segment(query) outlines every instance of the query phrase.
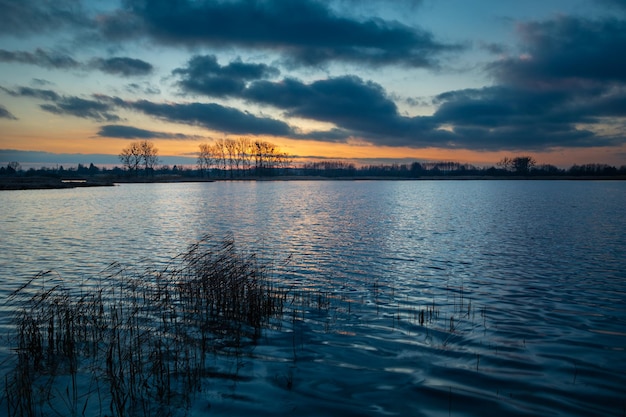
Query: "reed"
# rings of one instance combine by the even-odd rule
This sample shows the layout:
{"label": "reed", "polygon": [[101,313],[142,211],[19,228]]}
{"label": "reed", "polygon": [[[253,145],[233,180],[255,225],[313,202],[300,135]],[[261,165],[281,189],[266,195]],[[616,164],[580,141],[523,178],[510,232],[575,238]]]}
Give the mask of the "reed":
{"label": "reed", "polygon": [[52,272],[41,273],[12,294],[9,301],[14,309],[15,334],[12,339],[15,355],[13,369],[5,377],[4,393],[8,416],[73,415],[171,415],[174,410],[190,405],[193,396],[209,373],[207,355],[220,353],[237,354],[247,346],[252,346],[271,321],[282,317],[289,290],[272,281],[267,267],[253,255],[246,255],[237,250],[231,236],[215,243],[206,237],[161,270],[147,269],[137,272],[114,263],[97,279],[73,290]]}

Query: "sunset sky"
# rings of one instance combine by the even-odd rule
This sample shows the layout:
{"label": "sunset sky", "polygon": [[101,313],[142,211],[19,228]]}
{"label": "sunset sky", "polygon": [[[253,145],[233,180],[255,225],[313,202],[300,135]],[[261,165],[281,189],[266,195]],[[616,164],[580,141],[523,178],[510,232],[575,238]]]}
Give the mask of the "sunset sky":
{"label": "sunset sky", "polygon": [[270,141],[300,161],[315,159],[345,159],[358,164],[448,160],[491,166],[504,156],[533,155],[538,162],[568,167],[576,163],[626,164],[626,0],[131,0],[110,1],[68,0],[0,0],[0,166],[14,160],[24,165],[119,164],[117,154],[133,140],[148,139],[155,143],[163,164],[194,164],[199,144],[217,138],[249,137]]}

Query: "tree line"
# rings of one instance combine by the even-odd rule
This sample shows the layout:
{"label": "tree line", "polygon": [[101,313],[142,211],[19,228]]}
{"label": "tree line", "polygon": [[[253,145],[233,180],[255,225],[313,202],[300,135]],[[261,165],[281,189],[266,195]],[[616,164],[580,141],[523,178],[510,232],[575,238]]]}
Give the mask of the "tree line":
{"label": "tree line", "polygon": [[611,177],[626,176],[626,165],[617,167],[606,164],[592,163],[572,166],[568,169],[562,169],[550,164],[538,164],[534,157],[527,155],[504,157],[492,167],[477,167],[470,164],[451,161],[416,162],[404,164],[389,164],[367,165],[357,167],[351,163],[339,160],[329,160],[303,163],[295,167],[293,161],[294,157],[284,152],[277,146],[269,142],[242,137],[237,139],[218,139],[211,142],[199,144],[195,168],[160,165],[158,150],[153,143],[147,140],[132,142],[117,155],[123,167],[99,168],[92,163],[88,166],[82,164],[66,169],[62,166],[54,168],[44,168],[23,170],[20,163],[14,161],[0,168],[0,176],[33,175],[61,177],[103,176],[120,178],[127,177],[138,177],[171,176],[191,178],[221,178],[228,179],[288,175],[292,176],[404,178],[472,176],[473,177],[504,177],[513,176],[536,177],[556,177],[560,176],[583,177]]}
{"label": "tree line", "polygon": [[218,176],[233,178],[254,175],[263,176],[275,174],[278,170],[290,168],[293,158],[288,154],[280,150],[277,146],[270,142],[241,137],[237,139],[217,139],[210,143],[200,143],[197,161],[197,167],[202,177],[214,174]]}

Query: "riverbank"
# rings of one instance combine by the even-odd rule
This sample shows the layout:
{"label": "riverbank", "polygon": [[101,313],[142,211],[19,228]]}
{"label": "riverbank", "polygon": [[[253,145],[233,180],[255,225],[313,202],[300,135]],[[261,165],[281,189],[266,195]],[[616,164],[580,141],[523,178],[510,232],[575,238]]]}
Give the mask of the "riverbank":
{"label": "riverbank", "polygon": [[626,176],[457,176],[426,176],[413,178],[378,176],[339,176],[335,177],[319,176],[299,176],[287,175],[283,176],[228,178],[201,178],[169,176],[165,176],[130,178],[94,178],[90,177],[84,178],[71,178],[65,179],[49,177],[0,177],[0,191],[5,190],[58,189],[84,187],[113,186],[117,184],[142,183],[206,182],[225,181],[364,181],[450,181],[527,180],[585,181],[614,180],[626,180]]}
{"label": "riverbank", "polygon": [[115,186],[114,182],[108,179],[80,178],[82,179],[76,178],[66,179],[50,177],[0,177],[0,190],[20,190],[43,189],[59,189],[84,187],[107,186]]}

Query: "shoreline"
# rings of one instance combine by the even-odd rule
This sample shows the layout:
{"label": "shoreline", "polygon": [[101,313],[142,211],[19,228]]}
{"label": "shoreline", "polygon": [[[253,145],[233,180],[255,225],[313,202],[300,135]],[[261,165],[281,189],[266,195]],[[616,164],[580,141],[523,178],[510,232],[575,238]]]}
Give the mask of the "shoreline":
{"label": "shoreline", "polygon": [[36,177],[8,177],[4,178],[0,177],[0,191],[36,190],[39,189],[64,189],[89,187],[114,186],[116,182],[109,180],[90,178],[67,178],[67,179],[48,177]]}
{"label": "shoreline", "polygon": [[286,176],[264,177],[230,178],[198,178],[176,177],[171,176],[151,178],[66,178],[68,179],[34,176],[36,177],[0,177],[0,191],[32,190],[43,189],[62,189],[92,187],[113,186],[124,184],[171,183],[197,182],[248,181],[258,181],[262,182],[273,181],[503,181],[537,180],[550,181],[626,181],[626,176],[426,176],[414,178],[375,176],[356,176],[334,177],[312,176]]}

